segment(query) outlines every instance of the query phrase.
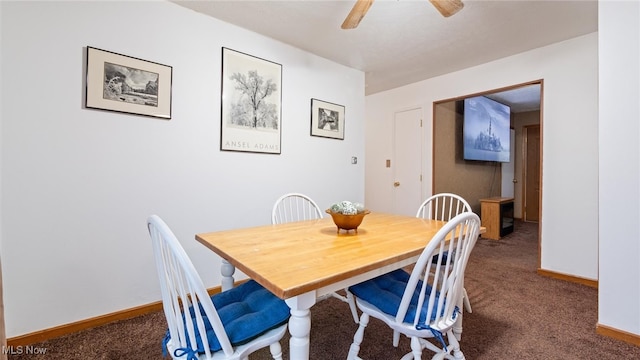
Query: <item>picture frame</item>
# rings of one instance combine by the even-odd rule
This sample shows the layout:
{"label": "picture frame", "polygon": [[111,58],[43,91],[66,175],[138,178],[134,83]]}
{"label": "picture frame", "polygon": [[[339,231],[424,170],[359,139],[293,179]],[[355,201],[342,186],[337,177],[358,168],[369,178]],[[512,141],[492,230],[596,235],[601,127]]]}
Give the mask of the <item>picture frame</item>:
{"label": "picture frame", "polygon": [[345,106],[332,103],[312,98],[311,101],[311,136],[314,136],[344,140],[345,114]]}
{"label": "picture frame", "polygon": [[221,131],[220,136],[220,150],[225,151],[232,151],[275,154],[281,154],[282,65],[277,63],[223,47],[222,52]]}
{"label": "picture frame", "polygon": [[86,108],[111,111],[146,116],[164,119],[171,119],[172,88],[172,67],[170,66],[88,46],[86,57],[86,81],[85,104]]}

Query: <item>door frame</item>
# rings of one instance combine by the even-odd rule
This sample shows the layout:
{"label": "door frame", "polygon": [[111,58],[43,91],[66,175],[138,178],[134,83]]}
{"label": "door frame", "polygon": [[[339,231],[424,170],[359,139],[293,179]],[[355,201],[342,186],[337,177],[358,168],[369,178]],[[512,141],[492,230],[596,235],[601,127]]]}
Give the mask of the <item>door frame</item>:
{"label": "door frame", "polygon": [[[511,90],[526,86],[540,84],[540,104],[539,108],[540,116],[539,122],[540,128],[540,139],[539,150],[540,154],[539,163],[539,178],[540,188],[538,196],[539,200],[538,219],[538,245],[537,268],[541,269],[541,246],[542,228],[543,216],[542,218],[543,208],[542,195],[544,190],[543,163],[544,126],[543,122],[544,118],[544,79],[540,79],[531,81],[504,87],[486,91],[469,94],[448,99],[439,100],[432,103],[432,119],[434,127],[436,122],[436,106],[439,104],[454,101],[459,101],[469,97],[478,96],[502,92]],[[434,136],[432,131],[431,136],[432,156],[435,156],[434,148],[435,144]],[[432,178],[435,178],[434,171],[434,163],[432,160],[431,167],[431,172]],[[431,186],[431,193],[435,192],[435,183],[433,180]]]}

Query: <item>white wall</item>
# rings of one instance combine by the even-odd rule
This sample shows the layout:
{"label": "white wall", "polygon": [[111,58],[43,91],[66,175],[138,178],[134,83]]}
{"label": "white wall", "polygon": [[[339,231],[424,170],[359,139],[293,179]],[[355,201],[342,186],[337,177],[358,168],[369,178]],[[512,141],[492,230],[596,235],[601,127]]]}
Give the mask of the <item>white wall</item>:
{"label": "white wall", "polygon": [[[297,191],[309,194],[324,208],[338,200],[364,201],[364,74],[272,40],[166,2],[1,2],[2,59],[1,230],[7,337],[12,337],[157,301],[160,297],[145,220],[153,212],[163,217],[182,242],[209,287],[220,285],[219,258],[194,240],[195,233],[270,223],[271,204],[284,192]],[[219,151],[221,50],[224,46],[282,64],[282,155],[270,155]],[[173,66],[172,115],[171,121],[83,108],[84,47],[91,46]],[[346,105],[345,141],[309,136],[311,97]],[[356,166],[349,163],[352,155],[361,159]]]}
{"label": "white wall", "polygon": [[599,257],[599,324],[640,335],[640,133],[640,14],[639,2],[619,2],[599,1],[599,76],[600,96],[599,121],[599,234],[600,238]]}
{"label": "white wall", "polygon": [[[4,299],[3,290],[4,290],[2,278],[2,266],[1,262],[2,254],[2,216],[2,206],[0,206],[0,346],[6,346],[6,333],[5,322]],[[2,163],[2,148],[0,145],[0,173],[1,175]],[[2,67],[2,49],[0,45],[0,70]],[[0,95],[0,109],[4,108],[3,107],[3,97]],[[0,117],[0,140],[2,137],[2,122]],[[0,354],[0,359],[4,360],[8,358],[6,354]],[[2,75],[2,71],[0,71],[0,84],[4,83],[3,82]],[[2,6],[0,6],[0,20],[2,17]],[[0,204],[2,204],[2,192],[0,191]],[[2,188],[2,178],[0,175],[0,189]],[[0,30],[0,37],[2,33]],[[1,95],[1,86],[0,88],[0,93]]]}
{"label": "white wall", "polygon": [[541,265],[543,269],[590,279],[598,279],[598,54],[597,32],[474,67],[366,97],[366,156],[365,201],[371,209],[391,211],[393,174],[392,168],[385,168],[385,159],[392,159],[392,127],[393,111],[418,106],[423,108],[426,151],[423,155],[423,193],[430,196],[432,189],[432,103],[437,101],[459,97],[540,79],[544,80],[542,123],[543,146],[542,163],[542,254]]}

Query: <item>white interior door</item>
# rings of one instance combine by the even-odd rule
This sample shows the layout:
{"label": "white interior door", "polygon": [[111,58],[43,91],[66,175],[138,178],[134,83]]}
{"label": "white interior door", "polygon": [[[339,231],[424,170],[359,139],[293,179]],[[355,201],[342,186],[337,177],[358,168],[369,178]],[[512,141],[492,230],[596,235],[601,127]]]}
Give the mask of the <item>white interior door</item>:
{"label": "white interior door", "polygon": [[393,186],[393,205],[394,213],[404,215],[415,216],[417,209],[422,202],[422,155],[423,151],[421,118],[422,114],[421,108],[407,110],[394,113],[394,153],[392,166],[394,177],[394,183],[388,185]]}
{"label": "white interior door", "polygon": [[501,197],[514,197],[514,191],[515,183],[514,185],[515,173],[515,162],[516,158],[515,153],[515,130],[511,128],[510,135],[510,163],[502,163],[501,168],[502,168],[502,172]]}

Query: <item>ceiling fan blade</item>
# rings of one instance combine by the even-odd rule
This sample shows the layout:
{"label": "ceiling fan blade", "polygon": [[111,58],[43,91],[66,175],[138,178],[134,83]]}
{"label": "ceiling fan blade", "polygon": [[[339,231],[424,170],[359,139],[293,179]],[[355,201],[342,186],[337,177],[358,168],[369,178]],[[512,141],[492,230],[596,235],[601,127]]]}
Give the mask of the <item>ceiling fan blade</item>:
{"label": "ceiling fan blade", "polygon": [[461,10],[465,6],[461,0],[429,0],[433,5],[444,17],[448,17],[456,13]]}
{"label": "ceiling fan blade", "polygon": [[367,12],[372,4],[374,0],[358,0],[348,15],[341,26],[342,29],[352,29],[356,28]]}

